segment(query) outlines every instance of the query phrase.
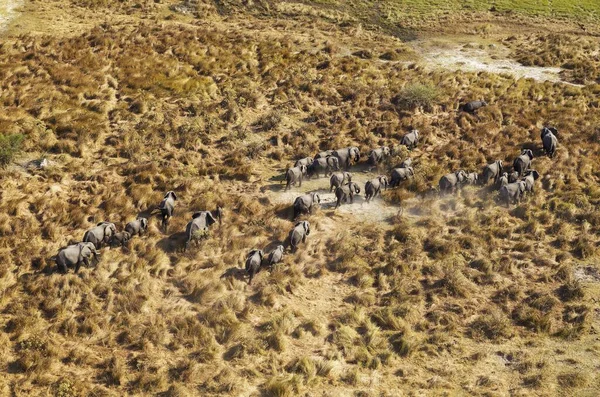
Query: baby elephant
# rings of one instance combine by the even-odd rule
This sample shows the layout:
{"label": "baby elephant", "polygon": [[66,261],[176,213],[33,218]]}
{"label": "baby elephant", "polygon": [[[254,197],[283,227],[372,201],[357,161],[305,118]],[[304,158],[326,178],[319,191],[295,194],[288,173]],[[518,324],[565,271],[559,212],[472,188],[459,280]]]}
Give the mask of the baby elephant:
{"label": "baby elephant", "polygon": [[520,182],[510,183],[500,188],[499,192],[500,200],[505,202],[507,207],[509,207],[511,202],[520,203],[520,200],[526,190],[526,185],[524,181],[518,181]]}
{"label": "baby elephant", "polygon": [[500,188],[508,184],[509,182],[509,178],[508,173],[504,172],[500,178],[499,178],[497,186]]}
{"label": "baby elephant", "polygon": [[140,236],[147,231],[148,225],[148,221],[146,218],[140,217],[133,221],[129,222],[125,227],[125,231],[129,233],[131,238],[132,237],[136,235],[140,235]]}
{"label": "baby elephant", "polygon": [[526,187],[526,191],[529,192],[534,193],[534,186],[535,182],[539,177],[539,173],[535,170],[528,170],[526,174],[524,180]]}
{"label": "baby elephant", "polygon": [[368,159],[369,164],[375,166],[382,162],[386,157],[390,156],[390,148],[386,146],[382,146],[380,147],[375,149],[370,152]]}
{"label": "baby elephant", "polygon": [[467,174],[467,178],[466,183],[470,185],[477,185],[479,180],[479,176],[477,173],[473,172]]}
{"label": "baby elephant", "polygon": [[320,196],[316,193],[310,193],[298,197],[295,199],[293,207],[294,211],[293,218],[294,221],[300,214],[310,214],[314,206],[318,206],[320,203]]}
{"label": "baby elephant", "polygon": [[131,235],[129,232],[123,231],[125,232],[120,232],[113,235],[110,242],[110,246],[113,247],[127,247],[130,239],[131,239]]}
{"label": "baby elephant", "polygon": [[278,245],[275,250],[274,250],[269,253],[267,262],[268,266],[272,269],[276,264],[281,262],[283,260],[284,250],[284,246],[282,245]]}
{"label": "baby elephant", "polygon": [[410,150],[411,150],[416,147],[417,147],[419,139],[419,134],[418,130],[414,130],[409,133],[403,136],[401,140],[401,144],[405,146]]}
{"label": "baby elephant", "polygon": [[294,167],[286,170],[285,178],[286,184],[284,191],[286,191],[292,186],[298,183],[301,188],[303,178],[307,173],[307,166],[303,165],[299,165],[301,166]]}
{"label": "baby elephant", "polygon": [[331,175],[330,180],[330,192],[336,188],[337,188],[343,185],[352,181],[352,174],[348,172],[336,172]]}
{"label": "baby elephant", "polygon": [[382,186],[387,190],[388,185],[388,181],[386,176],[380,176],[378,177],[366,182],[365,187],[365,199],[367,203],[379,194]]}
{"label": "baby elephant", "polygon": [[521,151],[521,155],[514,160],[513,166],[515,171],[518,172],[520,178],[530,167],[533,157],[533,151],[529,149],[525,149]]}
{"label": "baby elephant", "polygon": [[392,171],[391,177],[390,186],[393,187],[399,186],[400,183],[413,177],[414,175],[414,171],[412,167],[409,167],[405,168],[397,168]]}
{"label": "baby elephant", "polygon": [[359,194],[360,190],[359,185],[351,181],[349,184],[336,188],[335,195],[337,199],[335,208],[338,208],[342,202],[347,203],[349,198],[350,203],[353,203],[353,199],[355,194]]}
{"label": "baby elephant", "polygon": [[305,243],[307,237],[310,233],[310,225],[308,221],[302,221],[297,223],[291,231],[290,230],[289,237],[290,245],[292,252],[296,251],[299,244],[301,243]]}
{"label": "baby elephant", "polygon": [[249,276],[248,284],[250,285],[254,277],[260,270],[264,254],[262,250],[254,249],[248,253],[245,265],[245,269]]}
{"label": "baby elephant", "polygon": [[472,101],[462,105],[461,108],[464,111],[468,113],[474,113],[479,109],[487,105],[488,104],[484,101]]}
{"label": "baby elephant", "polygon": [[294,167],[298,167],[303,165],[307,167],[313,163],[314,159],[311,157],[306,157],[296,161],[296,162],[294,165]]}
{"label": "baby elephant", "polygon": [[439,184],[440,193],[455,192],[456,188],[462,186],[467,180],[467,174],[461,170],[454,173],[447,174],[440,179]]}

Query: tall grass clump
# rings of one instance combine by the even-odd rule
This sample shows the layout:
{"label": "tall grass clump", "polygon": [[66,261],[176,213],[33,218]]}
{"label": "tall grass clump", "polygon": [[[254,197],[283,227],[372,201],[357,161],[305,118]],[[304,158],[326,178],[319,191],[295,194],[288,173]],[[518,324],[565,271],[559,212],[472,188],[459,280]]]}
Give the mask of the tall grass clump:
{"label": "tall grass clump", "polygon": [[392,98],[392,103],[394,104],[402,110],[414,110],[420,108],[422,108],[427,111],[431,110],[436,100],[440,94],[439,89],[432,85],[429,84],[413,83],[404,87],[396,96]]}
{"label": "tall grass clump", "polygon": [[24,135],[20,134],[12,134],[8,135],[0,134],[0,167],[5,167],[12,162],[15,156],[18,155],[21,149],[24,138]]}

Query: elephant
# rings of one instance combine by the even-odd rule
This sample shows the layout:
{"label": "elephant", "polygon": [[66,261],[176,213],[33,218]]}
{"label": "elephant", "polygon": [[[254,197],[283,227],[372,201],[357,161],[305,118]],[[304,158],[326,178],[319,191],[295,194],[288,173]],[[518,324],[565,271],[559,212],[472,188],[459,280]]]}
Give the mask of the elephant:
{"label": "elephant", "polygon": [[341,149],[335,150],[332,155],[333,156],[338,158],[340,167],[344,167],[347,171],[349,169],[352,161],[358,162],[360,158],[360,150],[356,147],[349,147]]}
{"label": "elephant", "polygon": [[395,187],[399,185],[402,181],[408,180],[414,176],[414,171],[412,167],[409,167],[405,168],[397,168],[392,171],[390,185],[391,187]]}
{"label": "elephant", "polygon": [[499,189],[500,188],[508,184],[509,182],[509,180],[508,173],[504,172],[500,178],[499,177],[497,185]]}
{"label": "elephant", "polygon": [[490,179],[493,179],[494,184],[497,184],[502,172],[503,168],[503,160],[497,160],[492,163],[485,166],[483,170],[481,179],[480,181],[482,185],[487,185]]}
{"label": "elephant", "polygon": [[387,191],[388,184],[388,180],[386,176],[380,176],[366,182],[365,187],[365,199],[367,203],[372,199],[378,195],[376,194],[380,194],[381,186],[383,185]]}
{"label": "elephant", "polygon": [[148,218],[139,217],[134,221],[132,221],[126,224],[125,229],[125,231],[129,233],[132,237],[136,235],[140,235],[140,236],[147,231],[148,225]]}
{"label": "elephant", "polygon": [[333,156],[329,156],[324,158],[316,158],[313,162],[307,169],[307,173],[310,178],[315,175],[318,177],[322,172],[326,176],[330,174],[332,171],[336,171],[340,169],[339,164],[339,159]]}
{"label": "elephant", "polygon": [[312,212],[313,207],[320,204],[320,196],[316,193],[310,193],[297,197],[295,200],[293,206],[294,211],[293,216],[293,221],[301,214],[308,214]]}
{"label": "elephant", "polygon": [[472,172],[467,174],[467,178],[466,183],[470,185],[477,185],[479,180],[479,176],[476,172]]}
{"label": "elephant", "polygon": [[440,179],[439,183],[440,193],[454,192],[456,188],[462,186],[467,180],[467,174],[463,170],[459,170],[454,173],[447,174]]}
{"label": "elephant", "polygon": [[326,158],[327,157],[332,156],[334,151],[332,150],[327,150],[322,152],[321,152],[316,155],[315,155],[314,159],[322,158]]}
{"label": "elephant", "polygon": [[368,160],[369,164],[375,166],[382,162],[386,157],[390,156],[391,152],[389,147],[385,146],[380,147],[372,150],[369,155]]}
{"label": "elephant", "polygon": [[301,242],[304,243],[306,242],[306,238],[310,235],[310,225],[308,221],[302,221],[295,224],[294,228],[290,231],[289,236],[290,245],[292,252],[296,251],[298,246]]}
{"label": "elephant", "polygon": [[529,170],[525,175],[524,181],[526,186],[526,191],[529,192],[534,193],[534,187],[535,181],[540,177],[539,173],[535,170]]}
{"label": "elephant", "polygon": [[311,157],[306,157],[296,161],[296,162],[294,165],[294,167],[298,167],[302,165],[306,166],[307,167],[311,165],[313,163],[314,159]]}
{"label": "elephant", "polygon": [[74,244],[60,250],[55,259],[59,271],[66,273],[67,271],[67,267],[75,267],[75,273],[78,273],[80,267],[83,262],[89,268],[91,255],[98,263],[98,258],[99,254],[95,246],[92,242],[79,242],[81,243]]}
{"label": "elephant", "polygon": [[351,182],[347,183],[349,184],[336,188],[335,193],[337,200],[335,208],[337,209],[340,206],[341,202],[348,202],[348,198],[351,204],[353,200],[355,194],[360,194],[360,189],[357,183]]}
{"label": "elephant", "polygon": [[109,243],[111,236],[116,233],[116,227],[114,223],[106,222],[100,222],[93,228],[85,232],[83,238],[83,242],[89,242],[93,243],[96,249],[100,249],[103,244]]}
{"label": "elephant", "polygon": [[412,158],[408,158],[402,162],[398,168],[408,168],[412,166]]}
{"label": "elephant", "polygon": [[474,113],[479,109],[483,107],[488,105],[487,102],[483,101],[472,101],[462,105],[461,108],[464,111],[468,113]]}
{"label": "elephant", "polygon": [[249,252],[246,259],[245,269],[249,276],[248,284],[251,285],[253,279],[255,275],[259,272],[261,267],[264,254],[262,250],[254,249]]}
{"label": "elephant", "polygon": [[558,143],[557,137],[553,131],[557,132],[556,128],[549,127],[551,128],[544,127],[542,130],[541,137],[544,150],[549,157],[553,159]]}
{"label": "elephant", "polygon": [[271,251],[268,256],[267,262],[269,267],[272,268],[278,263],[279,263],[283,260],[284,250],[284,246],[282,245],[278,245],[275,250]]}
{"label": "elephant", "polygon": [[514,183],[518,181],[519,179],[519,173],[515,171],[511,172],[513,173],[508,174],[508,182],[510,183]]}
{"label": "elephant", "polygon": [[172,191],[168,191],[165,195],[163,199],[156,209],[160,211],[162,219],[162,223],[161,223],[165,233],[169,232],[168,231],[168,224],[169,220],[174,214],[175,201],[177,200],[176,194]]}
{"label": "elephant", "polygon": [[511,201],[518,203],[520,203],[520,200],[526,190],[526,183],[523,181],[519,181],[514,183],[510,183],[500,188],[499,193],[500,200],[505,201],[507,207],[511,206],[510,205]]}
{"label": "elephant", "polygon": [[301,188],[303,178],[307,173],[307,166],[301,164],[300,166],[287,169],[285,175],[286,185],[284,191],[287,191],[291,185],[298,183]]}
{"label": "elephant", "polygon": [[410,150],[411,150],[416,147],[417,147],[419,139],[419,134],[418,130],[412,130],[411,132],[404,135],[401,140],[401,144],[405,146]]}
{"label": "elephant", "polygon": [[558,135],[558,129],[554,127],[550,127],[546,126],[541,129],[540,139],[541,137],[542,141],[544,137],[547,133],[551,133],[555,135],[555,136]]}
{"label": "elephant", "polygon": [[218,221],[220,225],[223,211],[221,207],[216,207],[215,216],[209,211],[200,211],[196,212],[192,215],[192,219],[186,226],[186,240],[184,246],[184,252],[186,252],[189,245],[192,240],[198,242],[198,240],[205,236],[209,227]]}
{"label": "elephant", "polygon": [[348,172],[344,171],[345,172],[341,172],[333,173],[330,178],[330,192],[336,188],[341,186],[352,181],[352,174]]}
{"label": "elephant", "polygon": [[114,234],[111,238],[110,243],[111,248],[112,247],[119,247],[119,246],[123,247],[127,247],[130,239],[131,239],[131,235],[128,231],[125,231]]}
{"label": "elephant", "polygon": [[515,171],[518,172],[520,178],[530,167],[533,157],[533,151],[529,149],[525,149],[521,151],[521,155],[514,160],[513,165]]}

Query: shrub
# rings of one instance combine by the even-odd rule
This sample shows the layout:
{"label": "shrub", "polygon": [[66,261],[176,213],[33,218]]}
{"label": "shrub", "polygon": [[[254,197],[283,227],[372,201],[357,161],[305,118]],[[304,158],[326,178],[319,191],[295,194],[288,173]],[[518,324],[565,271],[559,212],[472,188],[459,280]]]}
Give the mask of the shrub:
{"label": "shrub", "polygon": [[439,96],[439,92],[437,88],[430,85],[416,83],[414,84],[410,84],[405,87],[392,99],[392,103],[402,110],[414,110],[421,107],[426,110],[430,110],[434,102]]}
{"label": "shrub", "polygon": [[5,167],[12,162],[13,158],[20,152],[22,144],[24,137],[22,134],[14,134],[8,135],[0,134],[0,167]]}

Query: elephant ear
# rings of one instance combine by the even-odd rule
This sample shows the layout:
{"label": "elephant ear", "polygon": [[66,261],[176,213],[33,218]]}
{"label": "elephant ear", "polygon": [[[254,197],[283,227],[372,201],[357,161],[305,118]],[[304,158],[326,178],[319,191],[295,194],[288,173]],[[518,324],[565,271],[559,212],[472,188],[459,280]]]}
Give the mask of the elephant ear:
{"label": "elephant ear", "polygon": [[146,218],[142,218],[141,221],[141,225],[142,223],[143,228],[147,228],[148,224],[148,220]]}
{"label": "elephant ear", "polygon": [[308,222],[306,221],[304,221],[303,224],[304,229],[306,233],[306,235],[309,235],[310,233],[310,226]]}
{"label": "elephant ear", "polygon": [[212,213],[208,212],[207,213],[207,224],[210,225],[211,225],[217,222],[215,218],[213,217]]}
{"label": "elephant ear", "polygon": [[193,219],[195,219],[201,216],[203,213],[204,212],[201,211],[193,213],[192,218]]}
{"label": "elephant ear", "polygon": [[538,179],[540,175],[539,174],[536,170],[532,170],[531,172],[534,178],[534,180],[537,180]]}

